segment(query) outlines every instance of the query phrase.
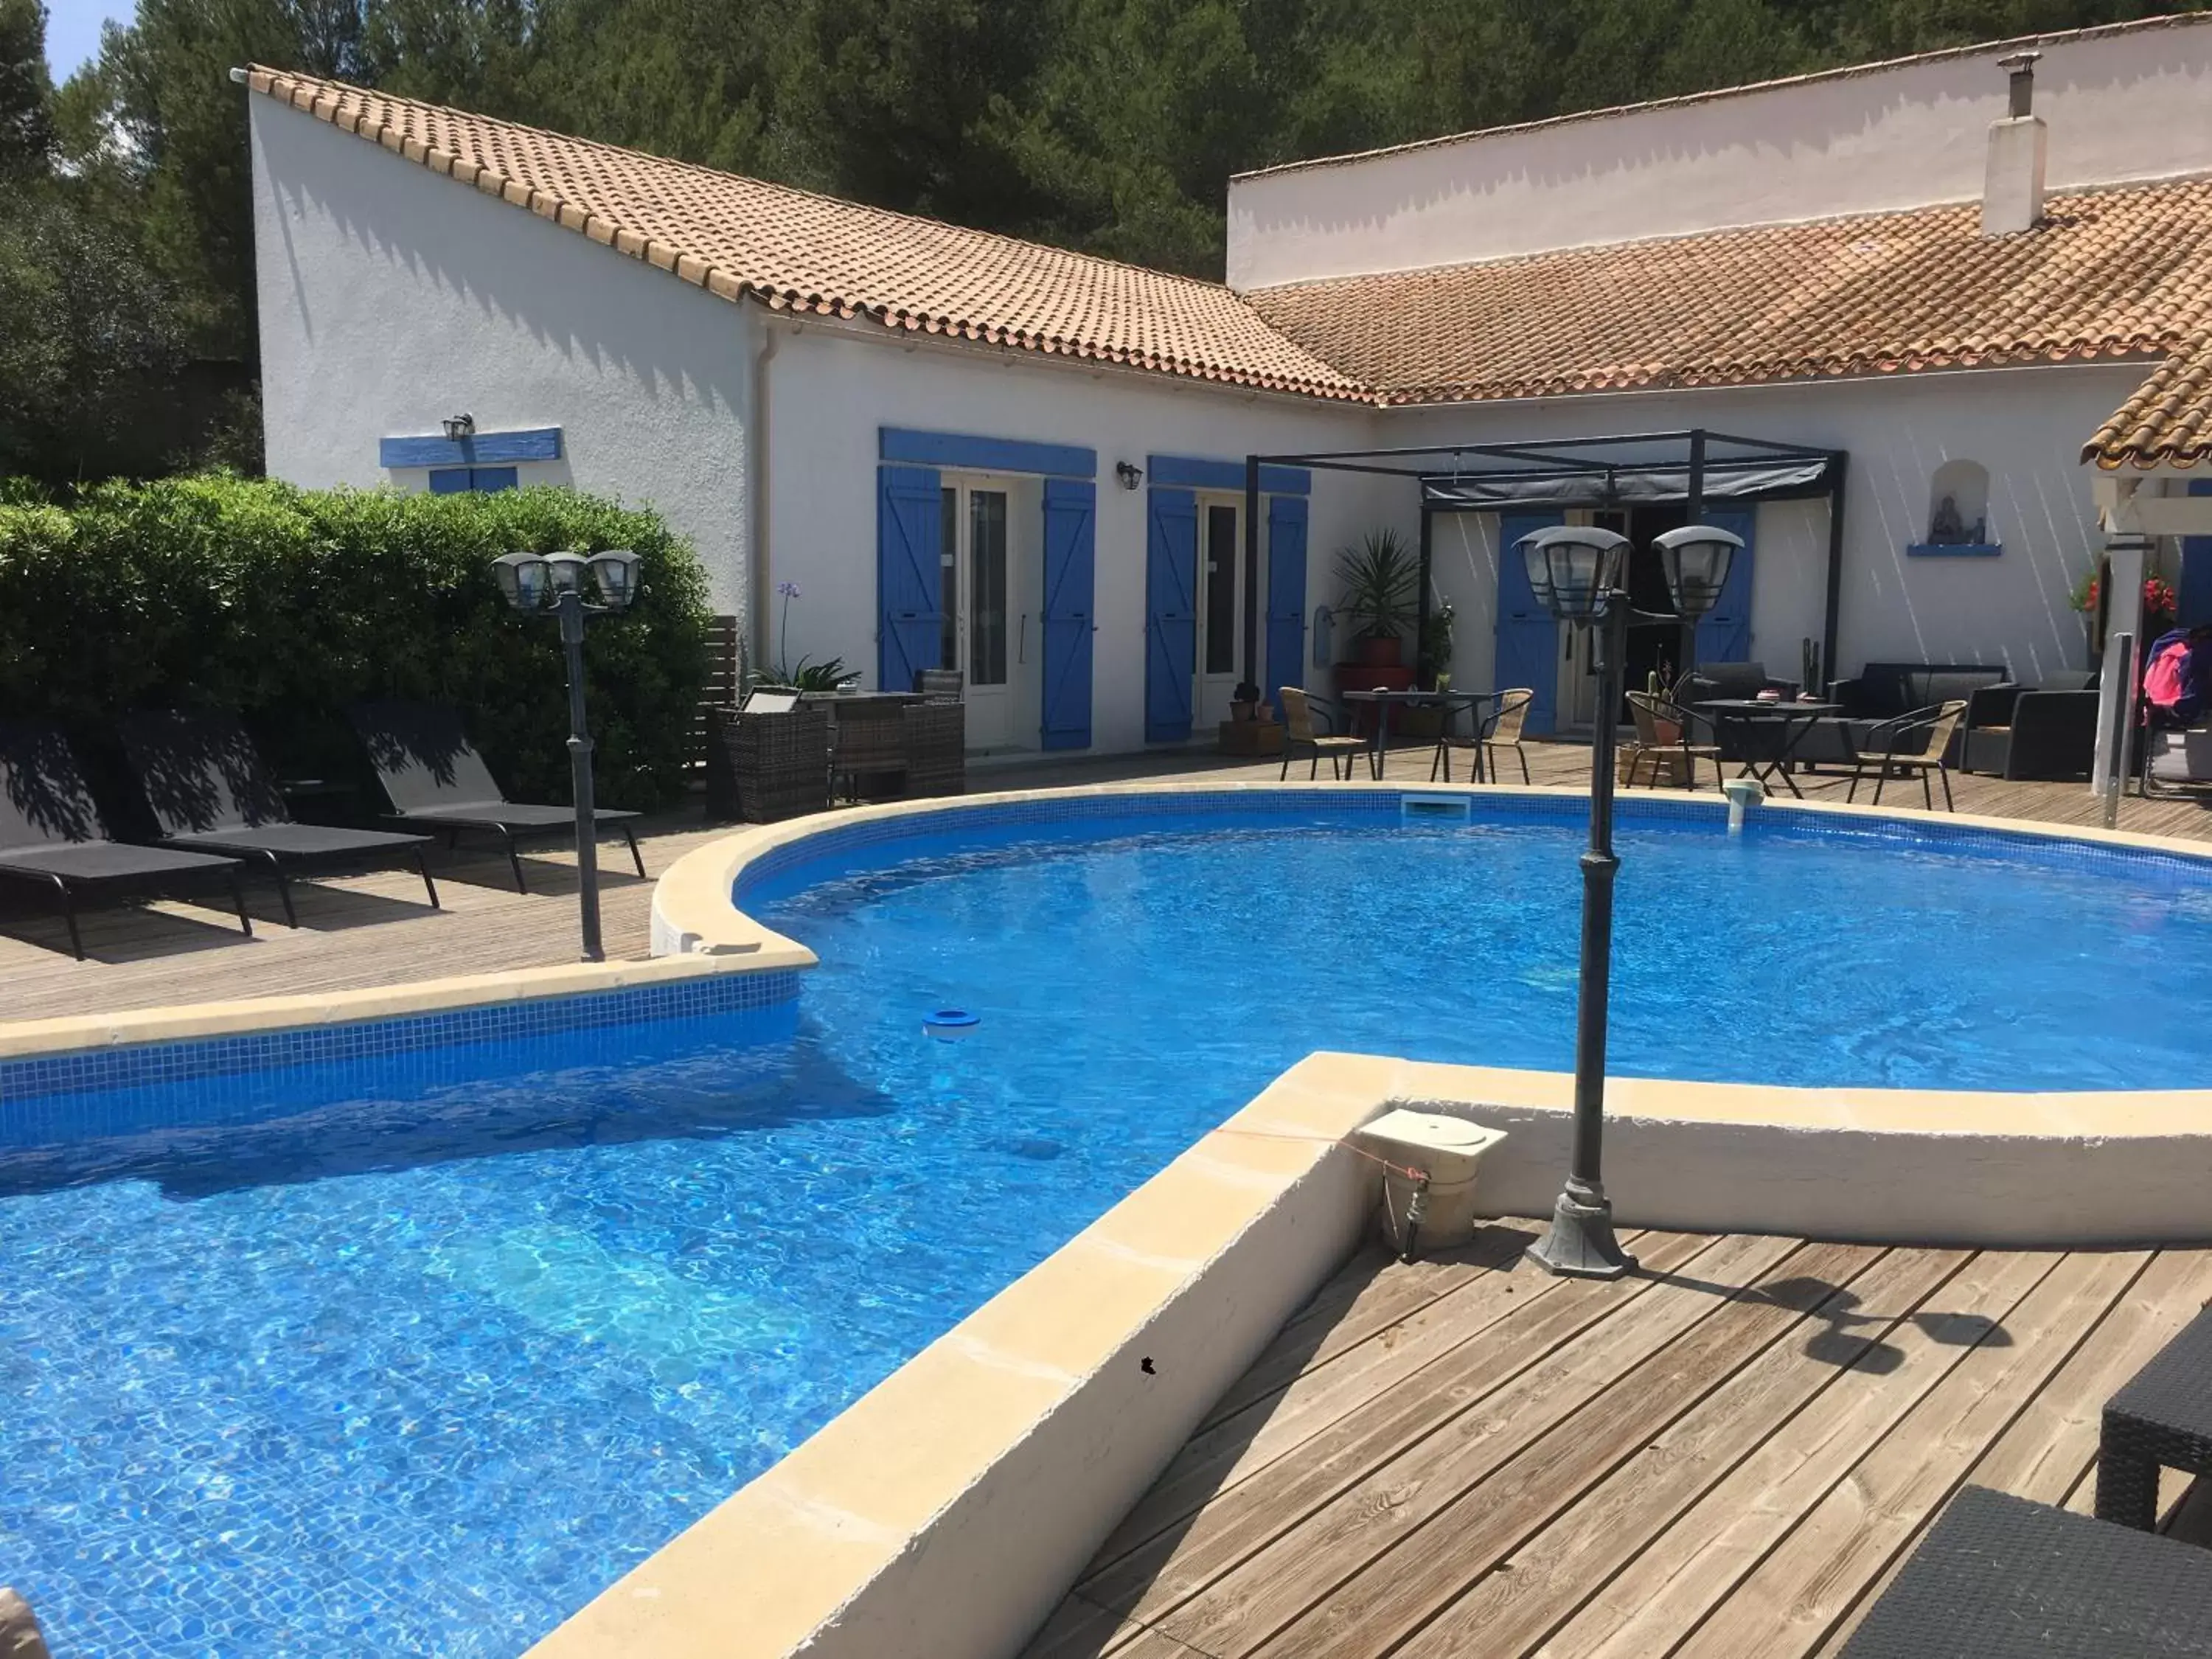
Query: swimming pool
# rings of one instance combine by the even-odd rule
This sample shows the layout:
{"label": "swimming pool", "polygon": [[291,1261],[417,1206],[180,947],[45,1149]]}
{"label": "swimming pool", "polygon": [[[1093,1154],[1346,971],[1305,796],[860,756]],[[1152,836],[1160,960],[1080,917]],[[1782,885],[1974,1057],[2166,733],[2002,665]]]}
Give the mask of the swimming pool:
{"label": "swimming pool", "polygon": [[[1558,1068],[1571,1057],[1579,809],[1535,797],[1479,797],[1470,822],[1404,823],[1395,791],[1131,798],[855,824],[778,851],[748,870],[741,902],[823,957],[789,1001],[518,1035],[447,1032],[435,1075],[402,1055],[233,1055],[234,1064],[9,1079],[0,1167],[0,1451],[13,1477],[0,1505],[0,1552],[65,1654],[514,1654],[777,1456],[1316,1047]],[[2106,1088],[2212,1084],[2212,1036],[2141,1014],[2146,988],[2190,982],[2212,967],[2212,880],[2191,860],[1847,819],[1769,816],[1732,841],[1712,816],[1635,802],[1624,813],[1613,1056],[1617,1071],[1789,1082]],[[952,1002],[982,1016],[968,1042],[923,1041],[921,1013]]]}

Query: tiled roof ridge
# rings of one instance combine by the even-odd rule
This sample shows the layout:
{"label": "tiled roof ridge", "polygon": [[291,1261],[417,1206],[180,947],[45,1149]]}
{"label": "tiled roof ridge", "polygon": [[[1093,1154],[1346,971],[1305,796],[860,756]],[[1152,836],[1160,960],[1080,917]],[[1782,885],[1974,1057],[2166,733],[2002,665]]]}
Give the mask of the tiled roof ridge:
{"label": "tiled roof ridge", "polygon": [[[953,222],[750,174],[738,174],[711,166],[505,118],[462,112],[453,106],[329,78],[255,65],[249,65],[248,76],[264,75],[275,81],[332,88],[427,112],[468,114],[469,118],[612,155],[646,159],[659,166],[678,168],[720,182],[739,178],[751,186],[787,197],[920,227],[939,229]],[[1017,248],[1042,251],[1214,293],[1234,294],[1225,283],[969,225],[956,225],[962,234]]]}
{"label": "tiled roof ridge", "polygon": [[1232,182],[1352,164],[1380,157],[1443,147],[1481,138],[1541,131],[1570,124],[1604,120],[1800,86],[1851,79],[1908,66],[2154,29],[2212,23],[2212,11],[2189,11],[2005,38],[1746,83],[1440,135],[1326,156],[1304,158],[1232,173]]}
{"label": "tiled roof ridge", "polygon": [[[1902,208],[1867,210],[1786,220],[1775,220],[1527,251],[1484,258],[1444,261],[1438,264],[1313,278],[1257,286],[1237,291],[1249,298],[1368,283],[1378,277],[1410,278],[1539,264],[1578,257],[1596,257],[1627,250],[1695,243],[1718,244],[1732,239],[1746,239],[1826,227],[1894,227],[1899,221],[1947,215],[1979,215],[1979,197]],[[2113,198],[2212,185],[2212,169],[2139,179],[2064,186],[2046,191],[2044,220],[2034,230],[2047,229],[2056,205],[2072,201]]]}
{"label": "tiled roof ridge", "polygon": [[[749,296],[770,307],[853,319],[865,315],[889,328],[947,335],[989,343],[1340,401],[1370,401],[1369,390],[1267,323],[1224,285],[777,184],[322,77],[252,64],[244,73],[248,88],[465,184],[735,302]],[[363,106],[372,100],[661,167],[676,168],[721,185],[737,184],[833,210],[866,215],[929,233],[951,232],[1006,250],[1164,285],[1229,308],[1280,355],[1305,361],[1297,370],[1254,368],[1076,338],[1070,334],[1001,326],[851,295],[803,291],[722,266],[529,183],[406,136],[389,120],[372,120],[367,108],[346,111],[349,98]]]}

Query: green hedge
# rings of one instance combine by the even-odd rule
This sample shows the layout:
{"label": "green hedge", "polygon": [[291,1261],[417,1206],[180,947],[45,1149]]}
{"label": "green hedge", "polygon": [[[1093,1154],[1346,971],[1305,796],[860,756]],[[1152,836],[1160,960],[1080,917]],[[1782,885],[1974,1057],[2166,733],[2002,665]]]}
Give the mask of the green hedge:
{"label": "green hedge", "polygon": [[360,761],[343,715],[350,701],[380,696],[459,702],[487,760],[517,799],[567,800],[565,675],[551,617],[518,617],[498,598],[489,562],[507,550],[630,547],[642,556],[645,592],[627,614],[591,619],[585,653],[600,802],[640,808],[666,804],[678,794],[707,666],[705,578],[690,548],[654,515],[557,488],[441,496],[357,490],[311,491],[274,482],[216,475],[94,487],[70,507],[0,504],[0,712],[58,720],[97,756],[117,713],[133,708],[210,707],[238,712],[286,771],[352,776]]}

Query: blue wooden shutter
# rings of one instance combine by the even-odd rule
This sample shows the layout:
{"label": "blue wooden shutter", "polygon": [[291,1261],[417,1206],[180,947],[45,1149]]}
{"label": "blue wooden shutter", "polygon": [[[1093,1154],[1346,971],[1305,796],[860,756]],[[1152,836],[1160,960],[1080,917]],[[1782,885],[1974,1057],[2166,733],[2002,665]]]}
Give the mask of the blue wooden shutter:
{"label": "blue wooden shutter", "polygon": [[1751,660],[1751,622],[1755,560],[1753,543],[1755,508],[1708,509],[1702,521],[1742,537],[1744,545],[1735,553],[1727,579],[1713,610],[1698,623],[1696,644],[1698,662],[1741,662]]}
{"label": "blue wooden shutter", "polygon": [[429,493],[435,495],[468,493],[472,489],[471,469],[465,467],[433,469],[428,475]]}
{"label": "blue wooden shutter", "polygon": [[1536,599],[1527,577],[1525,561],[1515,544],[1522,536],[1565,522],[1561,513],[1504,514],[1499,520],[1498,587],[1493,678],[1498,690],[1525,687],[1534,693],[1524,728],[1532,734],[1548,734],[1555,729],[1559,653],[1559,625]]}
{"label": "blue wooden shutter", "polygon": [[1266,681],[1261,689],[1281,717],[1279,690],[1283,686],[1304,687],[1304,626],[1308,556],[1308,500],[1301,495],[1277,495],[1268,498],[1268,557],[1267,600]]}
{"label": "blue wooden shutter", "polygon": [[462,467],[434,469],[428,474],[429,492],[434,495],[462,493],[495,493],[518,487],[518,468],[512,466]]}
{"label": "blue wooden shutter", "polygon": [[[2189,628],[2212,623],[2212,536],[2192,536],[2181,538],[2181,567],[2178,593],[2177,627]],[[2212,479],[2197,479],[2190,482],[2186,493],[2193,497],[2212,495]]]}
{"label": "blue wooden shutter", "polygon": [[1193,686],[1195,665],[1195,604],[1198,515],[1194,493],[1188,489],[1156,488],[1150,489],[1147,550],[1147,630],[1146,687],[1146,738],[1148,742],[1184,742],[1191,736]]}
{"label": "blue wooden shutter", "polygon": [[878,529],[878,690],[908,693],[915,689],[917,671],[938,665],[943,619],[940,552],[942,529],[939,474],[933,469],[886,465],[879,468]]}
{"label": "blue wooden shutter", "polygon": [[1091,740],[1096,489],[1092,481],[1049,478],[1043,484],[1044,544],[1044,598],[1042,608],[1042,746],[1047,750],[1089,748]]}

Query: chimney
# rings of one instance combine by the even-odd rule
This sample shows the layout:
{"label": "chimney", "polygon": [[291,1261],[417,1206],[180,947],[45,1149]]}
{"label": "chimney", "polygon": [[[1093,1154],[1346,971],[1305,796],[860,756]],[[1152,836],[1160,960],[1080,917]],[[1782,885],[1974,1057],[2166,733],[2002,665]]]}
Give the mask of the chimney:
{"label": "chimney", "polygon": [[1997,61],[2009,76],[2008,116],[1990,125],[1980,230],[1984,236],[2004,235],[2033,228],[2042,216],[2048,129],[2043,120],[2033,114],[2033,68],[2041,53],[2031,51],[2014,53]]}

